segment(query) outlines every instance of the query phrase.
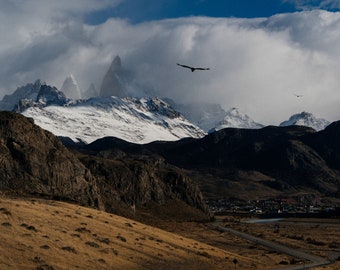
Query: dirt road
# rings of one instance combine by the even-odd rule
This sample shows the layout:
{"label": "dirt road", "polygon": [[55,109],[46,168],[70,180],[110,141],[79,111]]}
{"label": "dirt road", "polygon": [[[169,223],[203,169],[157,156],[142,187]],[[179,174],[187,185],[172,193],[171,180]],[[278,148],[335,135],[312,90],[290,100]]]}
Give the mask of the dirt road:
{"label": "dirt road", "polygon": [[268,241],[264,239],[257,237],[229,228],[222,226],[220,222],[215,222],[212,226],[216,229],[222,232],[227,232],[242,238],[276,251],[282,253],[288,254],[289,255],[306,261],[306,264],[289,266],[272,269],[272,270],[276,270],[278,269],[283,270],[288,270],[307,269],[311,267],[321,266],[330,264],[333,262],[327,259],[311,254],[310,254],[300,250],[291,248],[277,243]]}

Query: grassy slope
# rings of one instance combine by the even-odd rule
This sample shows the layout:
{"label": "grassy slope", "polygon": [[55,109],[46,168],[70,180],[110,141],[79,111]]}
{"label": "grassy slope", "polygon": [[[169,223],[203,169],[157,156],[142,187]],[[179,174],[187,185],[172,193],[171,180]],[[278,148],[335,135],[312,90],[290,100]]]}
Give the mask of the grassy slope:
{"label": "grassy slope", "polygon": [[231,261],[235,258],[246,267],[251,267],[251,261],[245,257],[233,254],[203,243],[177,235],[118,216],[96,210],[62,202],[48,201],[37,199],[12,199],[0,196],[0,269],[151,269],[231,269],[235,266]]}

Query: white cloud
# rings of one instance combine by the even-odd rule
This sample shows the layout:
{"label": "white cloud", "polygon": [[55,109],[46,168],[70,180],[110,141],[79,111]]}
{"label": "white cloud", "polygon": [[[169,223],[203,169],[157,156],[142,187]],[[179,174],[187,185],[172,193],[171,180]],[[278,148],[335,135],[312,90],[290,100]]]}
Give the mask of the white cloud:
{"label": "white cloud", "polygon": [[[66,76],[73,73],[84,91],[93,81],[99,88],[99,83],[115,55],[119,54],[125,67],[133,72],[139,82],[155,89],[160,96],[166,96],[182,102],[195,101],[206,101],[219,103],[226,109],[237,107],[258,121],[267,124],[278,124],[293,114],[305,110],[332,121],[340,118],[338,106],[340,99],[340,77],[337,73],[340,61],[340,14],[317,10],[307,12],[277,15],[269,18],[255,19],[246,19],[194,17],[150,22],[141,24],[131,24],[121,19],[111,19],[100,25],[85,25],[81,17],[92,11],[111,6],[112,1],[81,0],[77,1],[48,1],[48,6],[44,0],[20,1],[8,1],[0,0],[0,33],[2,40],[0,47],[0,88],[3,94],[12,92],[17,87],[40,78],[59,88]],[[212,70],[193,73],[177,66],[176,62],[197,66],[208,66]],[[292,93],[304,94],[303,99],[297,99]]]}
{"label": "white cloud", "polygon": [[340,1],[338,0],[283,0],[283,2],[287,2],[295,5],[296,8],[302,10],[309,10],[318,8],[319,9],[327,9],[325,10],[334,9],[339,9],[340,7]]}

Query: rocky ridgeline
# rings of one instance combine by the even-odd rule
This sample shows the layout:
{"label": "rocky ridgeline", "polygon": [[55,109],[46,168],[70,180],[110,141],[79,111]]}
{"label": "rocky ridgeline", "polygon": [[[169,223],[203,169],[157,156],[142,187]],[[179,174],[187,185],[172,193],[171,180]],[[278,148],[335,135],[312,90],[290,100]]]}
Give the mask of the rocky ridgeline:
{"label": "rocky ridgeline", "polygon": [[[160,205],[164,204],[169,200],[178,200],[194,208],[199,209],[202,213],[209,214],[209,211],[197,186],[193,185],[188,177],[177,168],[146,158],[120,158],[101,157],[85,154],[78,154],[79,158],[65,147],[56,136],[34,124],[33,120],[12,112],[0,112],[0,189],[25,194],[46,196],[50,198],[61,198],[73,201],[80,204],[121,213],[124,208],[128,209],[134,205],[138,207],[153,203]],[[121,211],[116,211],[118,207]]]}

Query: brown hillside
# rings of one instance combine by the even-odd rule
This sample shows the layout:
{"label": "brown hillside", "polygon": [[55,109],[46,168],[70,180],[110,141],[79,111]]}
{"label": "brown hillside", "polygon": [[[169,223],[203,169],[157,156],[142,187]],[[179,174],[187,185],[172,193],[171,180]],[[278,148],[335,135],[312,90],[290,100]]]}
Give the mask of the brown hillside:
{"label": "brown hillside", "polygon": [[37,199],[11,199],[1,196],[0,201],[0,269],[120,269],[183,269],[187,270],[194,269],[231,269],[233,265],[232,261],[235,257],[246,269],[250,269],[251,261],[244,257],[227,252],[215,247],[161,230],[132,220],[97,210],[67,203]]}

